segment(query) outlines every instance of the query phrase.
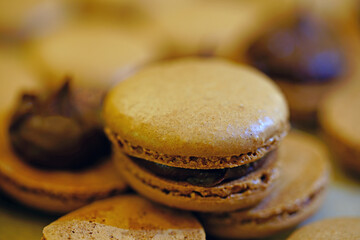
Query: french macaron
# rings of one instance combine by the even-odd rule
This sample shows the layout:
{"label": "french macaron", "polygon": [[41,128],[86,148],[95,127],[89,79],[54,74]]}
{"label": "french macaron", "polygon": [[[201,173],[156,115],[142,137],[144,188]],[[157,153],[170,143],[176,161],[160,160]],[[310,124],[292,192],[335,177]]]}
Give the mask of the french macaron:
{"label": "french macaron", "polygon": [[324,134],[324,138],[340,163],[346,168],[355,173],[360,174],[360,129],[359,125],[360,117],[360,113],[358,110],[360,106],[360,95],[359,97],[360,83],[354,83],[332,92],[325,98],[320,107],[319,114],[320,125]]}
{"label": "french macaron", "polygon": [[317,222],[311,223],[299,229],[292,234],[287,240],[335,240],[342,239],[353,240],[360,239],[360,218],[348,217],[343,217],[341,218],[325,219]]}
{"label": "french macaron", "polygon": [[72,21],[53,32],[38,38],[29,44],[29,55],[34,64],[43,75],[44,83],[51,87],[58,86],[62,81],[65,76],[70,77],[76,86],[92,88],[101,88],[106,89],[136,71],[144,65],[161,57],[160,40],[154,32],[157,31],[151,26],[140,27],[135,29],[125,28],[120,23],[105,20],[84,18],[86,19]]}
{"label": "french macaron", "polygon": [[170,47],[169,57],[172,58],[188,56],[214,56],[221,46],[229,44],[235,38],[239,40],[239,44],[243,42],[258,26],[258,21],[262,21],[261,11],[258,11],[259,3],[252,1],[218,1],[176,1],[171,1],[167,8],[153,12],[153,19],[164,32],[168,34]]}
{"label": "french macaron", "polygon": [[349,49],[347,45],[352,46],[346,38],[342,36],[348,30],[343,30],[344,33],[336,31],[332,23],[327,21],[309,11],[301,11],[293,8],[291,16],[283,17],[287,20],[272,26],[264,26],[264,30],[253,42],[249,47],[246,55],[248,63],[260,70],[276,81],[286,97],[290,108],[291,118],[295,123],[299,123],[303,125],[315,125],[316,121],[317,111],[321,101],[328,92],[339,87],[349,80],[353,76],[351,73],[351,56],[353,49]]}
{"label": "french macaron", "polygon": [[280,167],[280,176],[275,186],[268,197],[254,207],[249,209],[225,213],[204,213],[200,215],[207,234],[221,238],[228,238],[245,239],[269,237],[282,231],[290,229],[309,217],[318,210],[324,199],[325,191],[328,181],[329,169],[327,149],[321,142],[312,136],[298,131],[293,131],[284,139],[279,148],[279,155],[278,160]]}
{"label": "french macaron", "polygon": [[43,169],[35,167],[26,163],[15,153],[10,145],[7,134],[7,123],[6,118],[3,113],[1,117],[0,142],[0,189],[14,199],[23,204],[36,209],[46,212],[58,214],[66,213],[93,202],[94,200],[106,198],[123,192],[127,189],[127,185],[115,170],[113,162],[109,159],[95,166],[78,171],[52,170]]}
{"label": "french macaron", "polygon": [[103,131],[103,127],[98,117],[100,104],[91,105],[87,95],[79,94],[71,89],[70,83],[66,82],[58,91],[52,93],[48,92],[36,94],[34,91],[23,94],[16,105],[10,110],[1,112],[0,117],[0,189],[14,199],[28,206],[45,212],[64,213],[71,211],[96,200],[119,194],[127,189],[127,185],[115,169],[114,164],[111,160],[111,146]]}
{"label": "french macaron", "polygon": [[42,34],[53,28],[66,19],[67,14],[65,1],[57,0],[52,1],[38,0],[16,0],[14,1],[0,1],[0,41],[20,41],[36,35]]}
{"label": "french macaron", "polygon": [[205,240],[205,233],[201,225],[191,213],[171,209],[158,205],[136,195],[124,195],[96,202],[62,217],[44,228],[43,233],[43,240],[78,239],[156,239],[160,240],[163,239],[178,240],[183,239],[192,239]]}
{"label": "french macaron", "polygon": [[0,82],[0,111],[5,111],[11,109],[15,103],[17,99],[19,93],[27,89],[36,88],[40,88],[39,74],[36,72],[26,60],[23,54],[17,49],[4,47],[0,47],[0,76],[2,80]]}
{"label": "french macaron", "polygon": [[135,190],[154,201],[173,207],[188,210],[211,212],[212,211],[229,211],[254,205],[270,193],[272,184],[277,177],[277,147],[289,130],[287,105],[279,89],[265,76],[251,68],[219,59],[185,58],[151,65],[119,84],[109,92],[104,104],[103,115],[107,133],[113,144],[115,164],[126,180]]}

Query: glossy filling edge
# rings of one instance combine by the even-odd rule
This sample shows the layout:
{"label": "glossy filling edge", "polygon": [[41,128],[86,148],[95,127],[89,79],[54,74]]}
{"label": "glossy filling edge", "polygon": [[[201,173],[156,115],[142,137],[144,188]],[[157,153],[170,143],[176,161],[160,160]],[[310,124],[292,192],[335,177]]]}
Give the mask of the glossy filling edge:
{"label": "glossy filling edge", "polygon": [[261,168],[269,161],[273,161],[277,156],[277,151],[272,151],[261,158],[255,161],[234,168],[214,169],[190,169],[167,166],[165,165],[138,158],[127,155],[125,156],[135,164],[142,169],[158,177],[163,178],[174,181],[187,183],[191,185],[202,187],[213,187],[229,182],[233,180],[240,179],[256,171]]}

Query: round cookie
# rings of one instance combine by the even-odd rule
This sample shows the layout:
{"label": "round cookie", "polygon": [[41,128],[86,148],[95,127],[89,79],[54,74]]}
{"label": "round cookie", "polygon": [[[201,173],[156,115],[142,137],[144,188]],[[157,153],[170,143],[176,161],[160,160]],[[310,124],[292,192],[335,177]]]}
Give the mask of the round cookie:
{"label": "round cookie", "polygon": [[83,206],[95,200],[105,198],[122,192],[127,189],[127,185],[115,170],[113,162],[109,159],[91,167],[81,170],[76,171],[58,170],[48,170],[34,167],[26,163],[17,156],[10,145],[7,134],[8,118],[2,112],[0,121],[0,188],[10,196],[20,202],[31,207],[47,212],[58,213],[65,213]]}
{"label": "round cookie", "polygon": [[354,240],[360,238],[360,218],[352,218],[343,218],[325,219],[305,226],[299,229],[292,234],[288,239],[289,240],[332,240],[343,239]]}
{"label": "round cookie", "polygon": [[331,149],[335,154],[340,162],[351,171],[360,173],[360,129],[359,125],[360,117],[360,112],[357,110],[360,106],[360,95],[359,97],[360,84],[355,82],[345,87],[333,92],[326,97],[320,107],[319,114],[319,120],[325,136],[324,136]]}
{"label": "round cookie", "polygon": [[[263,23],[244,51],[243,45],[240,50],[230,49],[228,53],[237,55],[234,59],[241,62],[245,61],[262,71],[276,81],[284,93],[290,107],[291,119],[294,123],[314,126],[317,122],[317,111],[322,100],[328,92],[337,88],[354,78],[354,72],[356,68],[356,53],[358,48],[356,32],[357,27],[348,17],[342,16],[348,7],[342,6],[350,4],[336,3],[330,3],[326,6],[308,3],[301,1],[297,3],[293,3],[287,10],[277,14],[273,14],[272,19]],[[338,14],[333,14],[325,13],[332,8],[336,8]],[[269,16],[273,12],[267,10]]]}
{"label": "round cookie", "polygon": [[153,18],[169,37],[169,42],[172,47],[170,50],[170,57],[197,56],[211,56],[215,54],[221,46],[226,46],[236,37],[241,44],[258,26],[258,21],[262,21],[261,14],[258,8],[260,4],[250,1],[246,2],[228,1],[179,1],[176,3],[172,0],[166,9],[161,9],[158,11],[153,11]]}
{"label": "round cookie", "polygon": [[144,69],[111,90],[105,101],[103,114],[107,133],[112,142],[116,156],[115,161],[120,171],[132,187],[137,191],[153,200],[170,206],[189,210],[206,211],[229,211],[255,204],[268,194],[271,184],[276,177],[276,148],[288,130],[288,112],[286,103],[281,93],[269,79],[250,68],[218,59],[204,59],[188,58],[157,64]]}
{"label": "round cookie", "polygon": [[279,154],[280,176],[269,196],[264,199],[261,203],[254,207],[246,210],[219,214],[213,213],[201,214],[200,217],[208,234],[222,238],[234,238],[238,239],[259,238],[270,236],[295,226],[313,214],[320,206],[323,201],[325,190],[328,180],[329,168],[327,151],[324,145],[313,137],[304,133],[293,131],[284,140],[279,148]]}
{"label": "round cookie", "polygon": [[45,227],[43,231],[43,240],[76,239],[158,239],[201,239],[205,240],[205,233],[200,223],[189,213],[171,209],[155,204],[136,195],[125,195],[99,201],[80,209],[65,216]]}
{"label": "round cookie", "polygon": [[298,9],[292,9],[292,16],[285,17],[286,21],[270,26],[265,26],[262,34],[258,36],[249,47],[246,56],[248,63],[262,71],[276,81],[284,93],[289,104],[292,120],[297,123],[313,124],[316,123],[316,116],[319,105],[326,93],[341,86],[345,81],[353,76],[351,71],[353,58],[351,54],[353,50],[348,46],[355,46],[347,38],[342,36],[342,34],[349,34],[348,26],[340,32],[324,19],[312,13],[308,10],[302,12]]}
{"label": "round cookie", "polygon": [[30,48],[31,57],[40,70],[44,73],[43,77],[47,84],[53,85],[57,85],[62,82],[65,76],[69,76],[73,81],[77,85],[96,88],[106,88],[128,76],[145,64],[159,58],[161,54],[159,48],[158,38],[151,35],[152,27],[145,27],[140,31],[132,31],[112,22],[90,19],[85,20],[72,22],[57,31],[36,40]]}
{"label": "round cookie", "polygon": [[57,0],[52,1],[40,0],[16,0],[12,1],[0,1],[0,40],[6,40],[10,41],[17,40],[21,40],[32,35],[36,35],[42,33],[62,21],[66,14],[66,6],[63,1]]}
{"label": "round cookie", "polygon": [[0,74],[2,81],[0,81],[0,111],[6,111],[10,109],[14,104],[22,91],[31,88],[40,87],[39,78],[38,74],[29,65],[21,54],[17,50],[0,47]]}

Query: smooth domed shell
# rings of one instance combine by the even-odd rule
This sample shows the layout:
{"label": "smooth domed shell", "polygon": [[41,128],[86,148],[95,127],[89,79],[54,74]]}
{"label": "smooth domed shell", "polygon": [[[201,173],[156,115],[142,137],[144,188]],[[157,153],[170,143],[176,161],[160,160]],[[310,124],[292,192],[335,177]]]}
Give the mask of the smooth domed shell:
{"label": "smooth domed shell", "polygon": [[[218,59],[203,59],[190,58],[157,64],[142,70],[132,77],[121,83],[110,92],[105,102],[104,115],[107,127],[126,143],[143,148],[144,158],[149,160],[145,153],[149,152],[171,156],[226,157],[243,154],[254,154],[254,160],[264,155],[269,148],[284,136],[287,131],[288,122],[288,110],[286,102],[283,96],[276,86],[266,77],[251,68]],[[259,154],[259,149],[264,150]]]}

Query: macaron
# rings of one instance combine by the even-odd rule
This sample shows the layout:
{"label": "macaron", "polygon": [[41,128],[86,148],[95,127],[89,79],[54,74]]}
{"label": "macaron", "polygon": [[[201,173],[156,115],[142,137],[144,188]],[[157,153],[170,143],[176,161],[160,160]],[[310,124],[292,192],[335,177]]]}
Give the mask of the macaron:
{"label": "macaron", "polygon": [[80,102],[73,96],[77,94],[70,89],[69,83],[65,83],[61,89],[47,97],[41,94],[29,93],[23,94],[20,101],[14,109],[0,112],[0,189],[14,199],[26,205],[46,212],[59,213],[65,213],[85,205],[95,200],[119,194],[127,189],[127,185],[116,171],[111,158],[111,146],[103,131],[102,126],[96,116],[96,107],[89,105],[89,101]]}
{"label": "macaron", "polygon": [[354,240],[360,238],[360,218],[343,217],[341,218],[325,219],[317,222],[311,223],[299,229],[292,234],[288,239],[289,240],[330,240],[345,239]]}
{"label": "macaron", "polygon": [[264,27],[263,33],[258,36],[249,47],[246,54],[248,63],[260,70],[276,81],[284,93],[289,104],[292,120],[297,123],[313,125],[316,121],[317,111],[320,103],[326,93],[341,86],[350,77],[350,52],[353,50],[346,47],[348,43],[345,38],[341,36],[342,33],[333,29],[331,23],[309,12],[302,12],[294,10],[292,16],[285,18],[286,20],[272,26]]}
{"label": "macaron", "polygon": [[257,27],[258,21],[262,19],[258,10],[258,4],[251,1],[177,1],[172,1],[166,9],[153,12],[153,18],[168,36],[170,48],[169,57],[198,56],[214,56],[221,46],[230,43],[234,38],[238,39],[240,43],[246,39]]}
{"label": "macaron", "polygon": [[0,111],[5,111],[11,109],[15,103],[18,97],[18,93],[24,90],[32,88],[40,88],[39,76],[35,70],[30,65],[25,59],[23,55],[16,49],[10,48],[0,47],[0,74],[2,81],[0,81]]}
{"label": "macaron", "polygon": [[39,0],[27,0],[25,1],[19,0],[13,1],[0,1],[0,41],[3,40],[7,41],[22,40],[31,36],[41,34],[54,27],[64,20],[67,14],[65,2],[58,0],[51,1]]}
{"label": "macaron", "polygon": [[52,87],[61,84],[65,76],[72,78],[75,85],[96,88],[106,88],[130,75],[144,65],[152,61],[157,60],[160,56],[159,43],[157,38],[152,36],[155,30],[150,27],[145,27],[140,30],[132,30],[124,28],[121,24],[114,22],[104,20],[92,19],[84,19],[71,22],[56,31],[35,40],[30,44],[29,49],[30,57],[34,63],[43,74],[44,83]]}
{"label": "macaron", "polygon": [[295,226],[316,212],[323,202],[329,174],[328,154],[325,146],[318,140],[312,136],[298,131],[292,131],[284,140],[279,148],[279,156],[278,160],[280,167],[280,176],[269,196],[253,208],[226,213],[208,213],[199,215],[203,224],[207,234],[222,238],[234,238],[239,239],[262,238],[270,236],[291,228]]}
{"label": "macaron", "polygon": [[277,157],[276,148],[288,131],[288,109],[283,96],[277,87],[266,77],[251,68],[219,59],[186,58],[152,65],[119,84],[109,92],[104,104],[103,116],[105,121],[107,135],[111,139],[116,157],[114,158],[117,168],[127,181],[135,190],[154,201],[173,207],[187,210],[202,211],[229,211],[254,205],[268,194],[277,175],[276,161]]}
{"label": "macaron", "polygon": [[360,83],[354,83],[330,93],[324,100],[320,107],[319,114],[319,121],[324,134],[324,138],[327,142],[338,160],[344,167],[355,173],[360,174],[360,128],[358,124],[360,120],[360,113],[357,109],[360,107],[360,97],[358,93],[360,89]]}
{"label": "macaron", "polygon": [[140,197],[136,195],[124,195],[96,202],[71,213],[46,226],[43,231],[43,240],[78,239],[175,239],[201,239],[205,240],[205,233],[200,223],[189,213],[163,207]]}
{"label": "macaron", "polygon": [[60,214],[66,213],[93,202],[94,200],[106,198],[123,192],[127,189],[127,185],[121,177],[115,170],[113,162],[109,159],[94,167],[79,171],[49,170],[37,168],[25,163],[16,155],[8,142],[4,127],[5,118],[1,117],[1,136],[0,140],[1,144],[0,159],[0,189],[17,201],[32,208],[51,213]]}

